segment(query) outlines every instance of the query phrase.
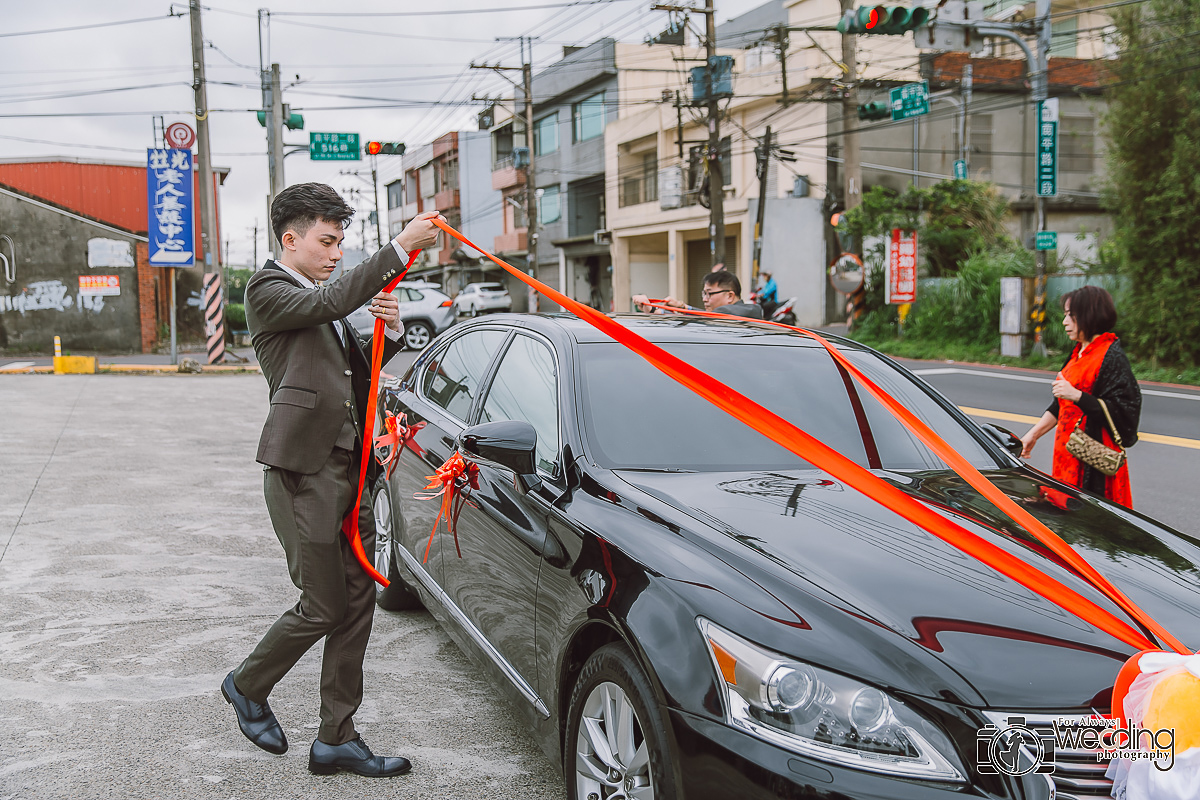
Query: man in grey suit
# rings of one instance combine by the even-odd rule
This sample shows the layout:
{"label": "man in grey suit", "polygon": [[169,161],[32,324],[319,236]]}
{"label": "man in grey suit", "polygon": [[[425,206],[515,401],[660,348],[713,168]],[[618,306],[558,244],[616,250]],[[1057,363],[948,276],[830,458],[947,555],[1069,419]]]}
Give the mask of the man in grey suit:
{"label": "man in grey suit", "polygon": [[287,740],[268,703],[268,694],[311,646],[324,637],[321,679],[321,726],[310,750],[309,770],[322,775],[344,770],[376,777],[404,774],[412,767],[407,759],[375,756],[358,735],[352,719],[363,697],[363,662],[371,628],[375,594],[372,579],[363,571],[340,527],[346,514],[357,512],[364,551],[374,553],[375,529],[369,490],[355,498],[370,378],[369,341],[362,341],[343,317],[371,300],[371,313],[387,322],[384,362],[401,349],[397,301],[381,289],[404,269],[410,252],[434,244],[439,230],[431,221],[438,213],[421,214],[373,257],[324,286],[340,259],[344,228],[354,213],[330,186],[311,183],[290,186],[278,195],[271,207],[272,230],[282,246],[282,257],[255,274],[246,286],[246,316],[255,351],[269,386],[270,409],[258,446],[257,460],[264,465],[264,495],[275,532],[285,552],[290,577],[301,593],[298,602],[275,622],[252,652],[222,683],[222,694],[235,710],[240,729],[256,746],[279,755],[287,750]]}

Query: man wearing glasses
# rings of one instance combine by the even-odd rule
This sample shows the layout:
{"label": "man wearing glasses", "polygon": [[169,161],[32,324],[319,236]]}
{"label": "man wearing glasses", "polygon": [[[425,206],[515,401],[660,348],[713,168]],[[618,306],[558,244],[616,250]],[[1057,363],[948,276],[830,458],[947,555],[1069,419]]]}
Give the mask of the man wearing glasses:
{"label": "man wearing glasses", "polygon": [[[754,319],[764,319],[762,309],[759,305],[743,302],[741,296],[741,285],[739,279],[733,274],[725,270],[711,272],[705,276],[702,297],[705,311],[727,314]],[[662,301],[665,305],[693,310],[697,310],[674,298],[669,297]],[[648,301],[647,295],[636,295],[631,299],[643,310],[651,310],[642,305]]]}

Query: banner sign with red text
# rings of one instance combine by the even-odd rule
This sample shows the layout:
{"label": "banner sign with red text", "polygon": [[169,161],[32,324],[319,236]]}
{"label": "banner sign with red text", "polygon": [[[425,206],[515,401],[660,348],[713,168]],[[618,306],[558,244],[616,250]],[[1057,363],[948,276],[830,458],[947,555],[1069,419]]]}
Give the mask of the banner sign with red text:
{"label": "banner sign with red text", "polygon": [[890,304],[914,303],[916,299],[917,273],[917,232],[896,228],[891,231],[891,237],[888,243],[887,256],[887,273],[885,287],[885,303]]}

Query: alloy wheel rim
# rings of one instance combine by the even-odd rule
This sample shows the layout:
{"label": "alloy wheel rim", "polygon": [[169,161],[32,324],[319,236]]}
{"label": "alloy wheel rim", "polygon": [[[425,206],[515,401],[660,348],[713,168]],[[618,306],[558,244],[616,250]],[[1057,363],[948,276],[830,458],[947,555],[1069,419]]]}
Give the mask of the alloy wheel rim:
{"label": "alloy wheel rim", "polygon": [[422,324],[417,324],[410,327],[405,333],[405,343],[412,349],[419,349],[424,347],[428,342],[430,338],[428,329]]}
{"label": "alloy wheel rim", "polygon": [[603,682],[594,687],[584,702],[577,736],[575,761],[577,800],[653,800],[655,793],[649,765],[648,749],[643,727],[628,696],[621,687],[611,682]]}
{"label": "alloy wheel rim", "polygon": [[[376,529],[375,550],[375,570],[386,577],[390,573],[391,550],[390,546],[392,517],[388,492],[384,489],[377,493],[373,504]],[[376,584],[377,592],[383,588]]]}

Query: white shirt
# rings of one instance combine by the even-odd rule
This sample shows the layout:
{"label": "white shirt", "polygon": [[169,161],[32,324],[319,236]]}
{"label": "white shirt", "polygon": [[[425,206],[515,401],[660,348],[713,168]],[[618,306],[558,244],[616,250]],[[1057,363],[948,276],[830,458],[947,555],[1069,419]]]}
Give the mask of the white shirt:
{"label": "white shirt", "polygon": [[[299,282],[305,288],[314,289],[318,286],[311,280],[293,268],[275,259],[274,263]],[[401,333],[385,325],[384,330],[385,337],[393,341],[400,339]],[[393,240],[391,244],[404,262],[407,263],[408,257],[404,250]],[[340,324],[331,323],[340,340],[345,346],[344,330]]]}

